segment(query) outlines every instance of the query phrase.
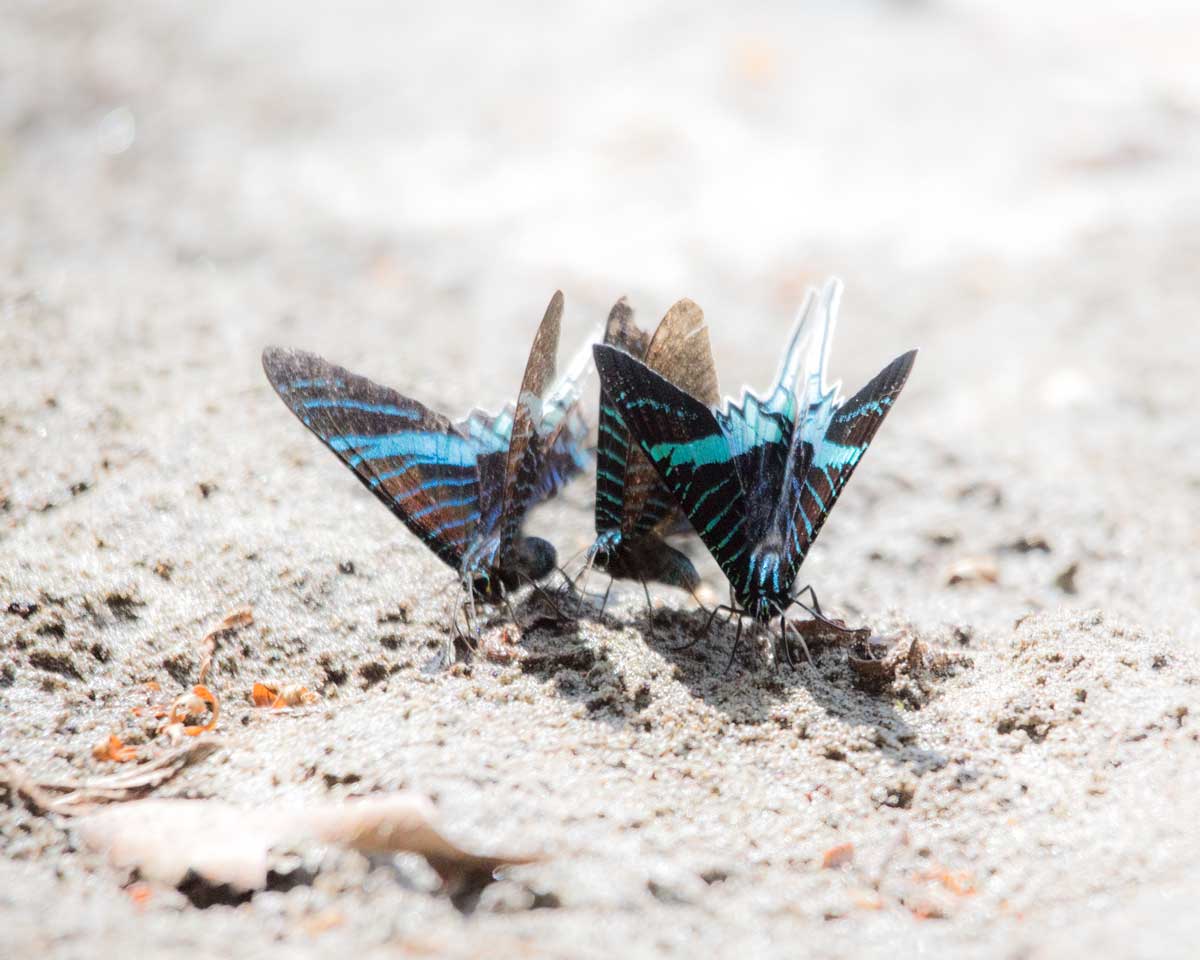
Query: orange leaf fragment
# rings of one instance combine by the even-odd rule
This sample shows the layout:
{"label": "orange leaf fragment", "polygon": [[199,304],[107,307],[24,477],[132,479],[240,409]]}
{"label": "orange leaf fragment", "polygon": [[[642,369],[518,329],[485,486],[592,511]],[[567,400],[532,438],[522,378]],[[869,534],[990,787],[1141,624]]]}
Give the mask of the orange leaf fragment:
{"label": "orange leaf fragment", "polygon": [[134,882],[124,889],[126,893],[134,904],[139,907],[143,907],[153,897],[153,889],[149,884],[142,882]]}
{"label": "orange leaf fragment", "polygon": [[172,705],[168,719],[169,724],[180,723],[184,733],[190,736],[196,736],[213,729],[216,725],[219,715],[219,705],[215,697],[205,686],[196,685],[190,694],[185,694],[176,699]]}
{"label": "orange leaf fragment", "polygon": [[844,843],[833,847],[825,852],[822,862],[822,869],[834,869],[842,867],[852,862],[854,858],[855,850],[853,843]]}
{"label": "orange leaf fragment", "polygon": [[281,709],[315,703],[319,698],[317,694],[298,684],[281,685],[259,682],[255,682],[251,692],[251,700],[255,707],[269,707],[273,709]]}
{"label": "orange leaf fragment", "polygon": [[327,931],[341,926],[345,921],[344,915],[339,911],[330,909],[323,911],[308,918],[302,924],[304,931],[311,936],[317,936]]}
{"label": "orange leaf fragment", "polygon": [[93,749],[93,755],[97,760],[122,763],[137,759],[137,751],[135,747],[125,745],[116,735],[110,735],[107,740],[99,742]]}
{"label": "orange leaf fragment", "polygon": [[268,686],[260,682],[256,682],[253,686],[251,694],[252,703],[256,707],[268,707],[273,705],[278,696],[277,692]]}
{"label": "orange leaf fragment", "polygon": [[937,883],[950,892],[958,896],[973,896],[976,892],[974,884],[969,874],[965,871],[950,871],[942,867],[938,867],[925,873],[918,875],[918,879]]}

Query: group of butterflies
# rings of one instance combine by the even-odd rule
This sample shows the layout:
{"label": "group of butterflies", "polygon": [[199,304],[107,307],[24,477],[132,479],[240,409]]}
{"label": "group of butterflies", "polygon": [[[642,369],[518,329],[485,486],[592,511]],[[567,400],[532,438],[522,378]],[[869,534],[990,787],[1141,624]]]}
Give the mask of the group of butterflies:
{"label": "group of butterflies", "polygon": [[814,593],[810,609],[793,590],[799,568],[842,490],[908,379],[917,351],[901,354],[848,400],[839,396],[840,383],[827,383],[826,370],[841,293],[841,282],[831,278],[820,291],[809,290],[772,387],[763,398],[747,390],[739,402],[721,401],[708,335],[701,308],[686,298],[670,308],[652,336],[637,327],[623,298],[611,309],[601,343],[587,342],[561,378],[555,375],[564,297],[555,292],[537,330],[516,402],[495,415],[476,410],[459,422],[308,352],[270,347],[262,354],[265,373],[284,403],[416,536],[459,575],[469,605],[497,602],[523,584],[536,584],[556,570],[557,554],[550,542],[521,532],[530,509],[552,497],[591,462],[590,431],[581,409],[581,390],[593,359],[601,382],[596,460],[595,538],[585,565],[617,578],[661,583],[694,591],[701,579],[688,557],[666,541],[693,528],[730,582],[733,614],[746,615],[764,626],[777,618],[784,636],[788,609],[796,604],[821,617]]}

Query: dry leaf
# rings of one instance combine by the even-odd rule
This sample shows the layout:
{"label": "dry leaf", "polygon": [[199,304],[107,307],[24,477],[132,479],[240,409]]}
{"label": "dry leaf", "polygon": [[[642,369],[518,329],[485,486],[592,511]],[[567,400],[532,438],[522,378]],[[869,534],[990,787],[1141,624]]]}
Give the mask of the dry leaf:
{"label": "dry leaf", "polygon": [[212,630],[202,639],[201,644],[203,652],[197,680],[197,684],[204,685],[220,639],[231,634],[241,627],[253,624],[253,612],[248,608],[242,608],[226,616],[218,626]]}
{"label": "dry leaf", "polygon": [[319,695],[298,684],[280,685],[256,682],[251,690],[251,701],[255,707],[267,707],[278,709],[299,706],[310,705],[319,701]]}
{"label": "dry leaf", "polygon": [[938,883],[949,892],[958,896],[973,896],[977,892],[969,873],[965,871],[952,871],[940,866],[916,875],[918,881],[930,881]]}
{"label": "dry leaf", "polygon": [[93,757],[100,761],[108,761],[122,763],[137,759],[138,752],[135,747],[127,746],[115,735],[111,735],[105,740],[100,742],[93,747]]}
{"label": "dry leaf", "polygon": [[524,650],[520,645],[521,635],[519,630],[507,625],[487,632],[482,637],[479,644],[479,650],[483,657],[491,662],[502,663],[510,663],[524,658]]}
{"label": "dry leaf", "polygon": [[306,919],[302,923],[303,930],[310,936],[316,936],[343,925],[346,917],[340,911],[332,910],[325,910]]}
{"label": "dry leaf", "polygon": [[951,586],[962,584],[993,584],[999,581],[999,570],[996,564],[991,558],[985,557],[962,558],[952,565],[947,574],[946,584]]}
{"label": "dry leaf", "polygon": [[168,726],[177,723],[182,725],[184,733],[190,736],[197,736],[214,728],[219,718],[219,705],[214,695],[204,686],[196,685],[191,693],[180,696],[172,704],[168,719]]}
{"label": "dry leaf", "polygon": [[844,843],[826,850],[822,860],[822,869],[836,869],[853,862],[855,850],[853,843]]}
{"label": "dry leaf", "polygon": [[272,852],[314,842],[340,846],[368,854],[416,853],[424,856],[451,890],[469,878],[487,878],[499,867],[534,862],[539,857],[478,855],[465,850],[448,840],[435,826],[436,812],[429,800],[407,792],[304,807],[245,809],[215,800],[147,799],[100,811],[79,821],[80,836],[86,845],[106,855],[115,866],[136,871],[141,878],[177,887],[190,874],[212,885],[247,893],[264,888],[272,862]]}

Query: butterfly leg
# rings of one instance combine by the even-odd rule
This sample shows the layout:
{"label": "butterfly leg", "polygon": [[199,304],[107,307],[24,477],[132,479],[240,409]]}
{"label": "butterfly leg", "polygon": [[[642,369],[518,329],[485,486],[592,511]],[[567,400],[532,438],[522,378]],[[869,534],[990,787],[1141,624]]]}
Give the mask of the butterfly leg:
{"label": "butterfly leg", "polygon": [[813,587],[810,583],[795,594],[795,600],[807,592],[812,600],[812,609],[816,611],[816,616],[823,616],[817,596]]}
{"label": "butterfly leg", "polygon": [[647,613],[648,623],[651,633],[653,633],[654,627],[654,612],[651,597],[648,589],[648,585],[645,579],[641,577],[641,584],[642,584],[647,605]]}
{"label": "butterfly leg", "polygon": [[793,605],[798,606],[807,612],[815,619],[821,622],[832,629],[838,632],[852,635],[858,633],[855,629],[834,621],[825,616],[818,607],[811,607],[801,602],[794,597],[789,605]]}
{"label": "butterfly leg", "polygon": [[708,612],[702,601],[699,598],[695,590],[690,588],[689,592],[693,599],[696,603],[699,608],[704,612]]}
{"label": "butterfly leg", "polygon": [[727,675],[733,664],[740,646],[743,627],[743,618],[739,613],[738,618],[737,632],[736,631],[734,644],[728,661],[723,673]]}
{"label": "butterfly leg", "polygon": [[[729,612],[730,618],[739,612],[733,606],[729,605],[719,605],[710,611],[705,626],[701,632],[700,636],[706,635],[709,631],[714,620],[720,612],[725,611]],[[688,644],[696,642],[695,639]]]}
{"label": "butterfly leg", "polygon": [[506,594],[502,592],[501,595],[501,601],[506,611],[509,618],[514,625],[519,625],[519,623],[516,612]]}
{"label": "butterfly leg", "polygon": [[615,578],[610,576],[609,582],[606,588],[602,601],[600,611],[600,616],[602,617],[608,601],[613,583]]}
{"label": "butterfly leg", "polygon": [[788,642],[786,630],[787,625],[785,616],[780,615],[780,647],[789,667],[795,670],[795,663],[792,656],[790,646]]}
{"label": "butterfly leg", "polygon": [[806,662],[810,665],[815,665],[811,653],[802,633],[797,628],[796,633],[802,649],[805,655]]}
{"label": "butterfly leg", "polygon": [[[596,554],[590,551],[584,566],[576,578],[573,584],[579,593],[579,598],[575,614],[577,619],[580,615],[587,595],[586,592],[587,582],[594,564]],[[576,586],[574,585],[582,579],[582,585]]]}
{"label": "butterfly leg", "polygon": [[566,619],[562,609],[558,604],[552,594],[536,581],[523,574],[521,576],[527,581],[534,590],[550,607],[554,612],[556,619],[561,620]]}

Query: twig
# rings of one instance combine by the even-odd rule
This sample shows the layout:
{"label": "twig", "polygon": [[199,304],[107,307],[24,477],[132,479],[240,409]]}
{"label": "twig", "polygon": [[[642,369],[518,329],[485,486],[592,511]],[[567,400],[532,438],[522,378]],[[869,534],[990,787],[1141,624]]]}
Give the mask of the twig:
{"label": "twig", "polygon": [[208,633],[201,641],[203,652],[197,681],[197,685],[204,685],[220,640],[231,635],[238,629],[253,623],[253,611],[249,608],[242,608],[226,616],[219,625]]}
{"label": "twig", "polygon": [[[28,775],[23,768],[14,762],[0,763],[0,782],[18,795],[25,797],[38,812],[73,816],[88,813],[98,804],[128,800],[160,786],[189,766],[206,758],[224,745],[218,740],[200,739],[189,742],[133,769],[82,781],[38,782]],[[64,791],[62,796],[54,796],[53,791]]]}

